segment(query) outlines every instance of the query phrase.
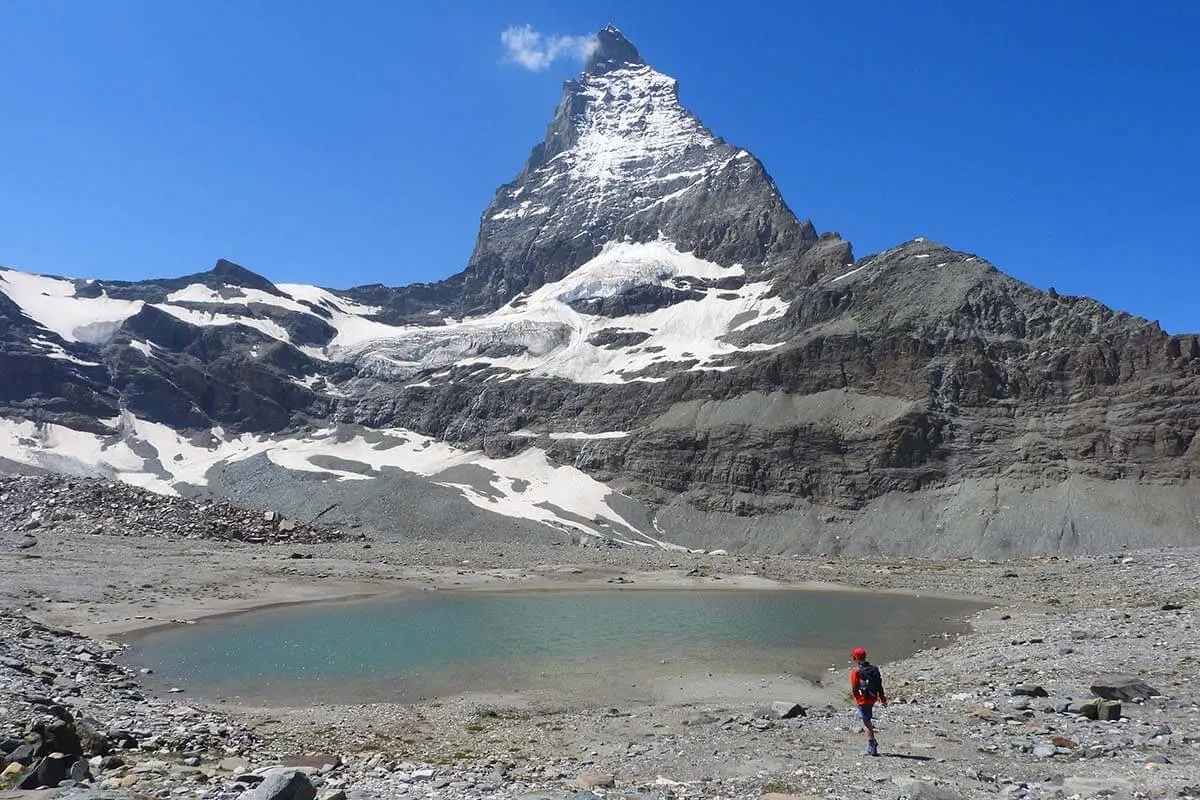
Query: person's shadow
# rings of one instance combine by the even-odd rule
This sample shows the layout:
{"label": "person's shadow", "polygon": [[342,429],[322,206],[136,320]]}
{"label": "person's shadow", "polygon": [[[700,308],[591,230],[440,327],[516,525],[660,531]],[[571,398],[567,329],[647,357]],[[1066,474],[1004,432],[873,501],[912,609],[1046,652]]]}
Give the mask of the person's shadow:
{"label": "person's shadow", "polygon": [[880,756],[888,758],[893,758],[925,762],[934,761],[933,757],[929,756],[895,753],[881,753]]}

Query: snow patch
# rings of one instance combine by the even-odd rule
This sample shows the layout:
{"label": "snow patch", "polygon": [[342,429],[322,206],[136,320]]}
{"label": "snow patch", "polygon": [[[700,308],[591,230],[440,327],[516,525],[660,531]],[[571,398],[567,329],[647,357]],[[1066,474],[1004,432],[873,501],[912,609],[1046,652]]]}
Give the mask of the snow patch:
{"label": "snow patch", "polygon": [[0,269],[0,290],[18,305],[25,314],[43,327],[57,334],[64,340],[94,344],[105,344],[124,321],[142,309],[142,302],[113,299],[104,294],[96,298],[81,298],[76,296],[76,286],[72,281],[20,272],[13,270]]}
{"label": "snow patch", "polygon": [[[637,524],[614,510],[612,500],[635,503],[573,467],[553,463],[544,451],[534,447],[508,458],[491,458],[479,451],[466,451],[412,432],[398,429],[354,432],[343,429],[325,429],[301,437],[279,438],[244,435],[229,439],[219,428],[187,438],[169,427],[125,414],[114,422],[114,433],[105,436],[73,430],[59,425],[0,419],[0,451],[16,462],[77,475],[112,478],[165,494],[177,494],[177,485],[205,486],[210,468],[264,454],[271,462],[291,470],[318,473],[336,480],[366,480],[370,476],[315,464],[313,459],[328,458],[360,463],[375,471],[391,467],[430,478],[435,483],[458,490],[466,500],[483,509],[511,517],[533,520],[590,536],[609,538],[633,545],[660,546],[658,541],[642,533]],[[466,481],[455,467],[476,466],[485,481]]]}

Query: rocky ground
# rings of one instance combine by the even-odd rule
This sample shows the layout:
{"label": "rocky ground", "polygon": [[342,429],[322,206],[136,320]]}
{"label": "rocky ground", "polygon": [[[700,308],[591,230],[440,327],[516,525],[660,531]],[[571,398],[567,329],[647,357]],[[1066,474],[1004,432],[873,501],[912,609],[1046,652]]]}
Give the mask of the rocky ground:
{"label": "rocky ground", "polygon": [[[1200,797],[1200,633],[1200,549],[1125,552],[1104,556],[1003,561],[709,556],[616,548],[593,549],[509,544],[324,542],[310,543],[144,537],[39,528],[31,546],[16,523],[29,517],[6,501],[0,509],[0,628],[0,745],[6,757],[4,787],[63,786],[75,796],[103,788],[107,796],[233,798],[252,790],[255,800],[350,798],[643,798],[758,797],[769,794],[832,798],[1083,797]],[[407,585],[492,589],[513,586],[602,586],[614,582],[661,586],[851,585],[865,588],[995,597],[997,605],[975,616],[971,635],[896,663],[881,658],[893,703],[878,714],[882,757],[867,758],[853,712],[840,688],[798,698],[767,684],[736,699],[609,708],[556,706],[517,698],[458,697],[414,706],[374,705],[260,709],[206,704],[184,692],[153,695],[117,657],[123,646],[111,636],[136,628],[267,603],[384,591]],[[66,495],[45,508],[66,507]]]}
{"label": "rocky ground", "polygon": [[16,546],[33,547],[39,531],[79,534],[239,540],[253,543],[334,541],[353,538],[331,527],[301,523],[275,512],[256,512],[225,502],[200,502],[158,494],[125,484],[97,479],[73,479],[55,475],[0,477],[0,531],[22,533],[24,538]]}

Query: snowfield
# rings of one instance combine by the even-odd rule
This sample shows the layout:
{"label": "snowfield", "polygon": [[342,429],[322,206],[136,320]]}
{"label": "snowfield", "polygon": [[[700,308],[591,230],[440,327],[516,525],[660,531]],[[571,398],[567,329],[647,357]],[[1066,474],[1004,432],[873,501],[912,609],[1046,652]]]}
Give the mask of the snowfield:
{"label": "snowfield", "polygon": [[[457,364],[504,368],[516,376],[557,377],[584,383],[611,383],[664,380],[642,372],[669,364],[685,364],[692,369],[714,369],[717,357],[740,351],[771,348],[772,344],[733,345],[724,341],[725,335],[782,315],[788,304],[770,294],[770,283],[747,283],[736,289],[712,289],[710,282],[744,276],[742,266],[723,267],[678,250],[674,244],[663,240],[647,243],[616,242],[607,244],[598,255],[562,279],[514,299],[489,315],[461,320],[445,318],[441,327],[393,326],[371,319],[380,309],[352,302],[326,289],[298,284],[279,284],[283,296],[255,289],[194,284],[173,292],[154,307],[196,327],[243,325],[322,360],[354,362],[363,375],[402,381],[419,377],[436,380],[438,371]],[[97,298],[78,297],[76,281],[0,270],[0,287],[29,317],[64,340],[103,346],[145,303],[111,298],[103,293]],[[687,288],[699,296],[648,313],[614,317],[587,314],[571,308],[573,303],[619,297],[639,287]],[[254,311],[261,306],[318,317],[337,331],[325,348],[295,343],[283,325]],[[631,345],[595,345],[589,339],[602,331],[640,335],[641,341]],[[53,357],[75,360],[51,340],[43,344]],[[150,356],[151,345],[135,340],[131,345]]]}
{"label": "snowfield", "polygon": [[[590,315],[572,309],[570,302],[618,297],[639,286],[674,287],[676,279],[693,278],[709,281],[744,275],[740,266],[726,268],[679,251],[671,242],[660,241],[651,243],[609,243],[600,254],[559,281],[542,286],[531,294],[519,296],[491,314],[435,328],[410,327],[350,350],[345,355],[371,374],[401,379],[455,364],[478,364],[505,368],[517,375],[557,377],[583,383],[619,383],[631,380],[658,381],[663,378],[637,375],[641,371],[656,365],[695,361],[691,369],[707,369],[716,357],[740,351],[770,349],[771,343],[738,347],[721,340],[727,334],[784,315],[788,304],[771,295],[769,282],[747,283],[737,290],[704,288],[700,299],[687,300],[644,314],[615,317]],[[588,339],[603,330],[645,334],[646,338],[635,345],[618,347],[593,345]],[[487,354],[503,345],[520,353],[494,356]]]}
{"label": "snowfield", "polygon": [[0,269],[0,290],[19,306],[25,315],[66,341],[102,344],[108,341],[124,321],[141,310],[143,302],[120,300],[103,295],[97,298],[79,298],[74,281],[4,269]]}
{"label": "snowfield", "polygon": [[[58,425],[0,419],[0,453],[18,464],[80,476],[114,479],[165,494],[178,494],[180,488],[205,487],[210,468],[263,454],[278,466],[299,472],[316,473],[335,481],[370,480],[369,472],[392,468],[429,478],[433,483],[458,490],[466,501],[482,509],[506,516],[531,520],[592,537],[615,540],[630,545],[674,548],[642,529],[646,523],[625,517],[618,509],[636,506],[635,502],[573,467],[554,464],[543,450],[533,446],[510,458],[495,459],[476,451],[466,451],[406,430],[356,430],[332,427],[297,437],[228,436],[219,428],[185,437],[171,428],[128,415],[108,421],[116,431],[109,437],[78,431]],[[330,467],[333,462],[348,468]]]}

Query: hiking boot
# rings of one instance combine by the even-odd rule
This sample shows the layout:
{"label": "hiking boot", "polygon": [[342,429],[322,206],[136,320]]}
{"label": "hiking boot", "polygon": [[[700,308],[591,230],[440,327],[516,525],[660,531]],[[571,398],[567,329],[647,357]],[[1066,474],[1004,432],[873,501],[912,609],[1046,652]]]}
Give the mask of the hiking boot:
{"label": "hiking boot", "polygon": [[868,742],[866,751],[866,755],[871,756],[878,756],[878,751],[877,742],[873,740]]}

